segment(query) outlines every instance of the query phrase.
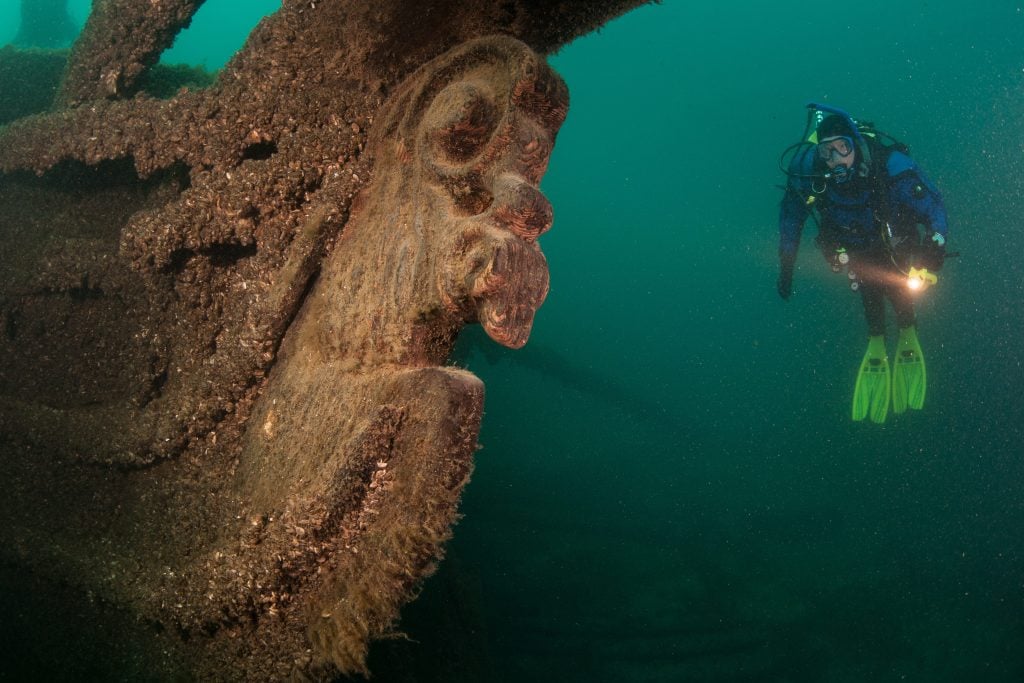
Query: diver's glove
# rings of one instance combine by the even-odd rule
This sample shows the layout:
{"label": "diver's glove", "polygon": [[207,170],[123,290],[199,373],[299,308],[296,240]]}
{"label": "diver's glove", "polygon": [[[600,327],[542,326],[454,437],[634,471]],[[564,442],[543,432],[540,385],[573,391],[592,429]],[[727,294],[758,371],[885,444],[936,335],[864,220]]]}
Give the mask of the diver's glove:
{"label": "diver's glove", "polygon": [[780,253],[780,273],[777,282],[777,290],[780,297],[785,300],[789,299],[792,293],[792,284],[796,257],[795,254],[790,254]]}
{"label": "diver's glove", "polygon": [[943,266],[946,254],[945,239],[940,233],[933,233],[922,245],[919,259],[919,265],[932,272],[939,272]]}

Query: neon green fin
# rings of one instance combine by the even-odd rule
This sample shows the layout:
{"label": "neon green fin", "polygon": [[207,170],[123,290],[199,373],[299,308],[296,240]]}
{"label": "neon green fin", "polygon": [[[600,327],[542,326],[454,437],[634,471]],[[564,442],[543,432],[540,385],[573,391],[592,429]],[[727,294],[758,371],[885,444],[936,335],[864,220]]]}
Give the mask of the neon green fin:
{"label": "neon green fin", "polygon": [[900,330],[894,364],[892,387],[892,401],[894,413],[901,414],[908,408],[919,409],[923,407],[926,391],[926,372],[924,359],[914,325]]}
{"label": "neon green fin", "polygon": [[852,412],[852,420],[859,421],[869,416],[874,423],[883,423],[887,416],[890,400],[890,370],[885,345],[884,335],[870,336],[868,346],[860,367],[855,387]]}

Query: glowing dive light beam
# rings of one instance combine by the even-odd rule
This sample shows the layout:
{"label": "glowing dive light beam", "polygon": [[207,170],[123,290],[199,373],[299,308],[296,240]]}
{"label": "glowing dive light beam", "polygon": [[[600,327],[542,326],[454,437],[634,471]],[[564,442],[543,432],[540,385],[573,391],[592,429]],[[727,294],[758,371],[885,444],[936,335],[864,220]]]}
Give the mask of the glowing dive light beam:
{"label": "glowing dive light beam", "polygon": [[911,266],[906,283],[908,288],[913,291],[922,291],[928,287],[937,283],[937,275],[928,271],[926,268],[917,269]]}

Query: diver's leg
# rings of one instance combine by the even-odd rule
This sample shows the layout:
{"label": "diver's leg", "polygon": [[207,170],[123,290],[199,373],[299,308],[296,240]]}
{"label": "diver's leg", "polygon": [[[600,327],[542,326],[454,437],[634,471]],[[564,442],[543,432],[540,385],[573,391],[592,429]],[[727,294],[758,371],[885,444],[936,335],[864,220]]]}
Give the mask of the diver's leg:
{"label": "diver's leg", "polygon": [[885,307],[883,289],[875,282],[862,282],[860,290],[869,332],[868,346],[861,363],[854,390],[852,409],[852,420],[859,421],[869,416],[872,421],[878,423],[884,422],[889,408],[891,379],[885,341]]}
{"label": "diver's leg", "polygon": [[861,363],[854,390],[852,409],[852,417],[856,422],[869,416],[873,422],[883,423],[886,418],[890,402],[891,378],[885,343],[885,306],[883,288],[877,283],[868,281],[861,283],[860,289],[869,332],[868,346]]}
{"label": "diver's leg", "polygon": [[860,286],[864,312],[868,328],[869,336],[885,336],[885,306],[883,289],[878,283],[863,281]]}
{"label": "diver's leg", "polygon": [[907,408],[919,409],[923,407],[927,386],[925,362],[916,331],[914,305],[910,292],[906,287],[898,285],[888,287],[886,293],[895,311],[899,329],[892,381],[892,407],[897,414],[903,413]]}
{"label": "diver's leg", "polygon": [[901,284],[899,285],[894,285],[887,288],[886,293],[893,307],[895,313],[898,326],[901,330],[916,324],[916,319],[913,300],[909,289]]}

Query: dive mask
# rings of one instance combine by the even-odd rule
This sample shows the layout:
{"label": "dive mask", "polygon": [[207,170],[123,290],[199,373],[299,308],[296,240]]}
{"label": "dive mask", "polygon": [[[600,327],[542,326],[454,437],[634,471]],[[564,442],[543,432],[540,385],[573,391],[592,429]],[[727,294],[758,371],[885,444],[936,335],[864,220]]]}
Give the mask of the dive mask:
{"label": "dive mask", "polygon": [[817,145],[817,152],[818,156],[822,161],[827,162],[837,158],[845,157],[852,153],[854,144],[852,139],[846,136],[834,136],[821,140]]}

